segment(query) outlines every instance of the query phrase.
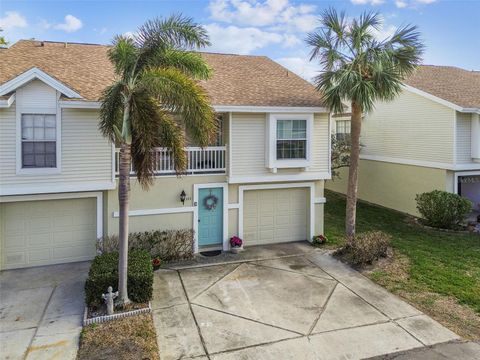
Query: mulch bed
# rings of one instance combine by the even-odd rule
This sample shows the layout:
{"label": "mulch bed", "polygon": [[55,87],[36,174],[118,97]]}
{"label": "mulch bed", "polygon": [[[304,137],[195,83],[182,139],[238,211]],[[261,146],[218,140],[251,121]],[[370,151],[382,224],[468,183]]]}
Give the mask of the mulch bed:
{"label": "mulch bed", "polygon": [[106,323],[89,325],[84,328],[81,335],[80,346],[78,353],[77,360],[115,360],[119,359],[124,360],[159,360],[158,345],[157,345],[155,328],[151,314],[143,314],[141,315],[112,321]]}

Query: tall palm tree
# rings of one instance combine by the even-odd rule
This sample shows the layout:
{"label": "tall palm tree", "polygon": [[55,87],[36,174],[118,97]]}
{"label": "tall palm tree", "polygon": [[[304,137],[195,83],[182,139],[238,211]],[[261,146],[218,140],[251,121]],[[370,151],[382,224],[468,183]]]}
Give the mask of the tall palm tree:
{"label": "tall palm tree", "polygon": [[205,29],[188,18],[177,14],[166,19],[156,19],[146,22],[133,37],[117,36],[107,54],[114,66],[116,78],[114,82],[104,90],[101,105],[99,127],[103,135],[120,147],[118,196],[119,200],[119,303],[124,304],[129,302],[127,290],[128,244],[128,214],[131,164],[135,170],[137,180],[146,191],[153,182],[154,160],[152,148],[160,146],[172,149],[176,173],[181,173],[186,167],[187,161],[184,149],[185,141],[185,130],[190,138],[202,147],[207,145],[215,132],[216,126],[214,112],[209,103],[208,97],[196,80],[208,79],[211,71],[199,54],[188,50],[204,47],[210,44]]}
{"label": "tall palm tree", "polygon": [[363,113],[373,110],[375,101],[391,101],[401,92],[403,80],[412,74],[421,61],[423,46],[416,26],[407,25],[397,29],[393,35],[383,40],[377,40],[374,33],[381,28],[382,18],[378,13],[370,12],[363,13],[359,18],[348,19],[344,12],[338,13],[333,9],[328,9],[320,16],[320,27],[307,36],[306,42],[312,48],[310,60],[318,59],[323,71],[314,79],[317,88],[321,93],[326,104],[332,112],[340,113],[344,111],[343,101],[348,101],[351,106],[351,147],[347,194],[346,219],[346,236],[355,236],[357,191],[361,125]]}

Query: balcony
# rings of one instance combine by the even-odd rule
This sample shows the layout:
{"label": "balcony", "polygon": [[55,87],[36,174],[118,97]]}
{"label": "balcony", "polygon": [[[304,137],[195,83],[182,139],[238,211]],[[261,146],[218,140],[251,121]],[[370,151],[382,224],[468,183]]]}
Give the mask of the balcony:
{"label": "balcony", "polygon": [[[218,174],[224,174],[226,170],[226,146],[213,146],[204,148],[196,147],[188,147],[186,148],[188,164],[187,165],[186,174],[192,175],[197,174],[205,174],[209,173]],[[155,176],[171,175],[175,173],[173,158],[171,150],[163,148],[156,148],[152,150],[155,154],[154,172]],[[115,173],[118,177],[119,171],[119,151],[118,147],[115,151]],[[131,175],[135,175],[135,172],[132,166]]]}

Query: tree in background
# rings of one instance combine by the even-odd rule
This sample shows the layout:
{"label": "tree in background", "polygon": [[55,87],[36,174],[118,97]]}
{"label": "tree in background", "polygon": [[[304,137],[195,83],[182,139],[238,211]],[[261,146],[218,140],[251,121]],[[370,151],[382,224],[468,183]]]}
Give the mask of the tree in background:
{"label": "tree in background", "polygon": [[189,137],[201,146],[207,146],[216,129],[214,112],[209,103],[208,96],[196,81],[209,78],[210,69],[198,53],[188,51],[210,45],[205,29],[188,18],[178,15],[164,19],[157,19],[146,22],[133,37],[116,36],[108,55],[114,66],[116,78],[113,84],[104,89],[101,105],[99,126],[104,136],[120,147],[118,195],[119,201],[119,304],[129,303],[127,287],[128,249],[129,221],[128,216],[131,165],[135,169],[137,180],[146,191],[152,183],[154,172],[154,159],[153,148],[161,146],[172,150],[175,169],[179,174],[185,170],[187,163],[185,150],[185,130]]}
{"label": "tree in background", "polygon": [[373,110],[375,101],[391,101],[401,92],[404,79],[413,73],[421,61],[423,46],[416,26],[408,25],[397,29],[393,35],[383,40],[377,40],[374,34],[381,28],[382,18],[378,13],[365,12],[359,18],[349,19],[344,12],[339,13],[331,7],[321,15],[319,28],[307,36],[306,42],[311,48],[311,60],[318,60],[322,69],[321,73],[314,80],[317,88],[321,93],[326,104],[333,113],[343,113],[344,107],[341,101],[348,101],[351,105],[351,142],[346,211],[346,235],[350,237],[355,235],[360,139],[362,115]]}

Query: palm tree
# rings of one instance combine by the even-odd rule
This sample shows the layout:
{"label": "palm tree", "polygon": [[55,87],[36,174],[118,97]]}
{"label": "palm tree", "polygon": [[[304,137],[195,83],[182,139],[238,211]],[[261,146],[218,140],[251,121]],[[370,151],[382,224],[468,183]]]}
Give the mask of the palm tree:
{"label": "palm tree", "polygon": [[186,167],[187,161],[184,149],[186,132],[191,140],[202,146],[207,146],[216,129],[214,112],[209,103],[208,97],[197,81],[207,79],[210,74],[210,69],[198,53],[188,51],[209,45],[208,37],[205,29],[188,18],[176,14],[166,19],[156,19],[146,22],[133,37],[117,36],[108,52],[108,56],[114,66],[116,78],[114,82],[104,90],[101,105],[99,127],[103,135],[120,147],[118,196],[119,200],[119,293],[118,302],[123,305],[129,302],[127,290],[128,244],[129,225],[128,220],[130,177],[131,165],[135,169],[137,180],[146,191],[153,182],[154,160],[152,149],[158,145],[172,150],[176,172],[180,174]]}
{"label": "palm tree", "polygon": [[326,104],[332,112],[340,113],[344,111],[343,101],[348,101],[351,105],[351,143],[346,212],[346,235],[350,237],[355,236],[357,191],[361,125],[363,113],[373,110],[375,101],[391,101],[401,92],[403,80],[412,74],[421,61],[423,46],[416,26],[408,25],[399,28],[389,39],[377,40],[374,33],[381,28],[382,18],[378,13],[370,12],[363,13],[358,19],[349,20],[344,12],[338,13],[333,9],[328,9],[320,16],[320,28],[307,35],[306,43],[312,47],[310,60],[318,59],[323,71],[314,79],[317,90],[321,92]]}

